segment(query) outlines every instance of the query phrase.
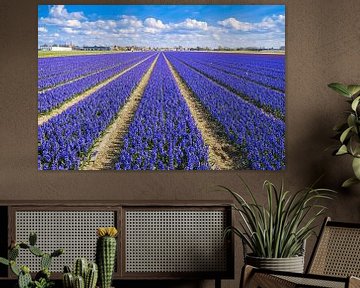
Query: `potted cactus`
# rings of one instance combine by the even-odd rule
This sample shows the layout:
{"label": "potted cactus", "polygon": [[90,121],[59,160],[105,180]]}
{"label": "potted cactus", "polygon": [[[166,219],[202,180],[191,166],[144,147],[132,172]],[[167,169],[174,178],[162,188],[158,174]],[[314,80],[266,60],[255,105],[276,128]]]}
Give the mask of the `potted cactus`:
{"label": "potted cactus", "polygon": [[117,229],[114,227],[102,227],[97,229],[97,234],[98,238],[97,240],[96,255],[96,259],[99,270],[99,288],[111,288],[112,277],[114,270],[116,254],[116,248],[117,244],[116,237],[118,233]]}
{"label": "potted cactus", "polygon": [[83,258],[78,258],[75,262],[73,271],[72,273],[70,267],[66,266],[64,267],[63,280],[63,288],[95,288],[97,283],[98,275],[98,269],[97,264],[92,262],[88,263],[87,259]]}
{"label": "potted cactus", "polygon": [[[54,284],[50,279],[50,266],[54,257],[57,257],[63,254],[63,249],[58,249],[51,253],[47,253],[43,252],[40,248],[36,246],[37,239],[37,235],[34,233],[30,233],[29,239],[29,243],[19,242],[21,243],[12,242],[8,252],[8,259],[0,257],[0,263],[5,265],[10,266],[11,271],[18,277],[18,288],[48,288],[53,286]],[[20,249],[25,249],[37,257],[41,258],[40,263],[41,269],[35,276],[34,281],[31,276],[29,267],[25,265],[20,267],[16,262]]]}

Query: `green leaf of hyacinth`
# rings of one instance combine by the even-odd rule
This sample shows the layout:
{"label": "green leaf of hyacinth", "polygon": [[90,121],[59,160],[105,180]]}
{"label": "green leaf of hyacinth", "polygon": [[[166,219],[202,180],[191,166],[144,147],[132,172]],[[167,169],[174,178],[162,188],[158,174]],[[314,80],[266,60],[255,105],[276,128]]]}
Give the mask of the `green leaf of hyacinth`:
{"label": "green leaf of hyacinth", "polygon": [[347,97],[348,98],[352,97],[351,96],[346,85],[339,83],[332,83],[327,86],[343,96]]}
{"label": "green leaf of hyacinth", "polygon": [[355,184],[356,184],[360,183],[360,180],[354,177],[350,178],[343,182],[342,187],[347,188]]}
{"label": "green leaf of hyacinth", "polygon": [[352,165],[353,170],[356,177],[356,178],[360,180],[360,158],[356,158],[356,156],[353,160]]}
{"label": "green leaf of hyacinth", "polygon": [[359,96],[355,98],[356,99],[352,101],[351,107],[353,111],[356,111],[358,105],[360,100],[360,96]]}
{"label": "green leaf of hyacinth", "polygon": [[360,85],[348,85],[347,87],[348,93],[349,91],[350,96],[357,96],[358,93],[360,93]]}
{"label": "green leaf of hyacinth", "polygon": [[336,155],[343,155],[348,153],[348,149],[347,149],[346,145],[342,145],[338,150],[336,153]]}

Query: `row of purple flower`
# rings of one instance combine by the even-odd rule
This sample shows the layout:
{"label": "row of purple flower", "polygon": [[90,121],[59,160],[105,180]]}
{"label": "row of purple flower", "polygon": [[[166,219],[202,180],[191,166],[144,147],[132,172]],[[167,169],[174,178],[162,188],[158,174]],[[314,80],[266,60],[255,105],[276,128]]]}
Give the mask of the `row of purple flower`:
{"label": "row of purple flower", "polygon": [[121,170],[172,170],[176,169],[185,170],[208,170],[209,168],[207,147],[205,146],[200,133],[195,124],[188,107],[168,67],[163,55],[160,55],[147,85],[128,132],[125,136],[123,142],[124,144],[117,164],[114,169]]}
{"label": "row of purple flower", "polygon": [[150,55],[146,53],[140,53],[142,54],[134,53],[125,58],[124,54],[121,59],[116,59],[119,57],[115,57],[112,59],[113,63],[117,63],[114,67],[94,73],[85,77],[78,79],[52,89],[41,92],[38,95],[38,113],[44,113],[48,112],[62,104],[63,102],[67,101],[80,94],[88,90],[109,78],[119,73],[130,66],[140,62]]}
{"label": "row of purple flower", "polygon": [[[164,59],[165,54],[188,87],[211,116],[223,129],[230,141],[243,152],[242,158],[246,160],[240,166],[246,169],[276,170],[285,168],[285,122],[264,111],[264,107],[270,107],[269,111],[273,113],[278,109],[284,116],[285,108],[284,94],[281,101],[280,92],[248,78],[237,75],[231,59],[237,55],[177,52],[161,53],[127,133],[123,140],[123,147],[114,169],[161,170],[175,169],[198,170],[210,169],[208,150],[189,110]],[[39,127],[38,134],[38,169],[45,170],[79,169],[88,157],[95,142],[114,119],[155,58],[153,53],[143,53],[141,60],[149,58],[67,110]],[[240,57],[238,70],[248,69],[253,77],[261,74],[265,77],[275,79],[283,67],[281,61],[273,62],[269,59],[264,62],[258,60],[257,55],[247,55],[248,59]],[[79,93],[72,94],[71,90],[78,91],[81,81],[68,90],[71,96],[65,97],[60,93],[53,93],[53,104],[57,105]],[[114,63],[123,69],[139,62],[139,58],[126,53],[128,62]],[[63,87],[93,76],[92,75],[59,87]],[[85,90],[97,84],[84,84]],[[48,75],[54,73],[56,69],[50,69]],[[78,56],[79,60],[86,56]]]}
{"label": "row of purple flower", "polygon": [[[208,64],[212,58],[210,53],[207,53],[207,59],[203,55],[201,58],[208,61],[204,63],[198,61],[198,56],[191,53],[185,54],[177,54],[177,59],[181,61],[191,68],[199,72],[235,93],[236,93],[243,98],[279,118],[283,119],[285,115],[285,93],[272,89],[270,82],[263,82],[263,78],[256,74],[247,72],[251,76],[242,77],[238,74],[234,75],[229,73],[229,69],[226,65],[222,65],[222,69]],[[272,78],[267,78],[282,84],[278,86],[283,86],[286,84],[281,79],[275,80]],[[259,57],[256,55],[247,55],[249,59]],[[242,67],[240,63],[238,67]],[[242,62],[246,62],[243,59]]]}
{"label": "row of purple flower", "polygon": [[113,120],[121,107],[126,103],[127,99],[133,90],[137,85],[154,60],[153,56],[113,81],[62,113],[54,117],[47,122],[38,127],[38,169],[43,170],[60,170],[79,169],[82,162],[88,155],[95,142]]}
{"label": "row of purple flower", "polygon": [[205,108],[209,111],[214,120],[220,123],[226,132],[230,140],[237,144],[246,154],[246,158],[251,169],[262,170],[276,170],[283,169],[285,165],[285,123],[281,120],[275,118],[267,114],[257,107],[231,92],[227,89],[186,65],[181,61],[177,59],[183,55],[176,53],[166,53],[166,55],[187,85],[192,91]]}

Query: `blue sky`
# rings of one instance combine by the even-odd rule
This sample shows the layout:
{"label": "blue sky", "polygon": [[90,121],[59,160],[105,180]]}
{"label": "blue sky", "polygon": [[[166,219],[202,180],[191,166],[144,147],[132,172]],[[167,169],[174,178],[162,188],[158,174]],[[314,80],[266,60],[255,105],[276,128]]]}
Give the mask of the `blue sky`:
{"label": "blue sky", "polygon": [[168,47],[181,46],[186,47],[207,46],[213,48],[220,46],[231,47],[253,47],[278,48],[285,45],[285,5],[280,5],[38,5],[38,39],[39,45],[46,44],[55,44],[72,43],[76,45],[116,45],[125,46],[130,45],[160,47]]}

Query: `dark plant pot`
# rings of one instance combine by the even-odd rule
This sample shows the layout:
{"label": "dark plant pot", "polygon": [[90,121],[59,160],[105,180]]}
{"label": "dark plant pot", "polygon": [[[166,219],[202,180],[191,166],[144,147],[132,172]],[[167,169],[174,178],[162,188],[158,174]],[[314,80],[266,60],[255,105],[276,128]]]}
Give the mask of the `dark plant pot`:
{"label": "dark plant pot", "polygon": [[277,271],[295,272],[299,273],[303,273],[304,271],[304,256],[298,256],[286,258],[269,258],[257,257],[249,255],[246,255],[245,259],[245,263],[252,266],[259,268],[272,270]]}

